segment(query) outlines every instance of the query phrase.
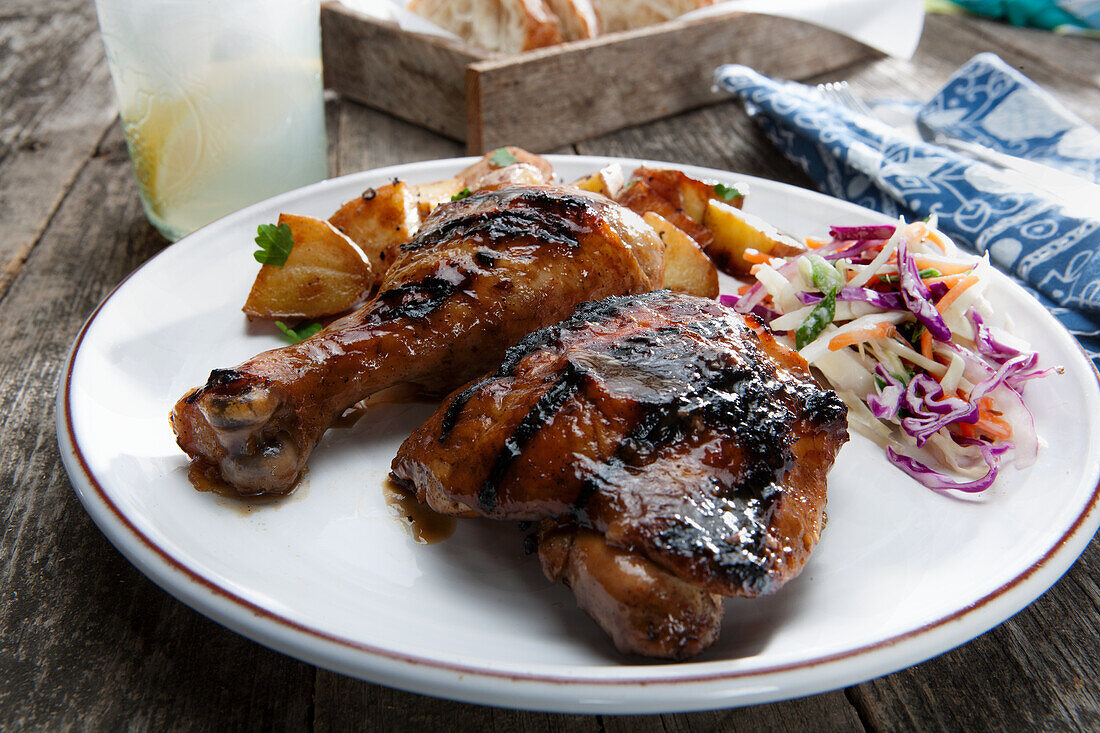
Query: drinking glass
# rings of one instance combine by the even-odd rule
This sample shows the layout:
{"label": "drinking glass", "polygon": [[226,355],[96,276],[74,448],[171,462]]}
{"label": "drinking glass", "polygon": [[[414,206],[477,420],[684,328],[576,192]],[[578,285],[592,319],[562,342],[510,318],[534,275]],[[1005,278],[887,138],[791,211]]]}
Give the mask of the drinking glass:
{"label": "drinking glass", "polygon": [[120,114],[143,206],[150,222],[172,242],[220,216],[281,192],[323,179],[328,173],[320,53],[319,0],[95,0],[100,27],[120,108]]}

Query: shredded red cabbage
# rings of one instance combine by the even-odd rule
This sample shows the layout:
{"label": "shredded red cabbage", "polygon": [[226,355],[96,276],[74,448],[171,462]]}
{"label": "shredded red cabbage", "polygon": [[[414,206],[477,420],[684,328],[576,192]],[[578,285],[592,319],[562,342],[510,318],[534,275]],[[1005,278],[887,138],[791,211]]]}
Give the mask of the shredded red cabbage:
{"label": "shredded red cabbage", "polygon": [[922,446],[941,429],[952,423],[961,422],[973,424],[979,419],[976,398],[969,402],[957,397],[946,396],[940,383],[926,374],[921,373],[914,376],[910,381],[905,393],[904,405],[911,415],[901,418],[901,427],[914,438],[918,447]]}
{"label": "shredded red cabbage", "polygon": [[720,295],[719,300],[720,304],[725,306],[734,308],[736,311],[745,315],[754,315],[760,319],[765,324],[776,318],[779,314],[773,310],[762,305],[758,304],[747,310],[743,310],[737,306],[744,301],[745,296],[727,295]]}
{"label": "shredded red cabbage", "polygon": [[1019,350],[995,338],[990,328],[985,325],[984,320],[978,312],[972,310],[970,317],[976,329],[977,335],[975,340],[979,353],[992,361],[999,364],[1021,353]]}
{"label": "shredded red cabbage", "polygon": [[[757,281],[742,295],[733,303],[733,309],[742,314],[747,314],[752,312],[755,306],[759,304],[768,293],[762,282]],[[729,298],[734,296],[724,296],[722,297]]]}
{"label": "shredded red cabbage", "polygon": [[887,239],[866,239],[862,240],[857,240],[852,246],[834,251],[830,251],[826,253],[817,252],[822,255],[825,260],[834,260],[842,258],[853,258],[869,249],[880,247],[886,243]]}
{"label": "shredded red cabbage", "polygon": [[902,402],[906,391],[905,385],[898,379],[888,372],[880,362],[875,367],[875,373],[885,384],[878,393],[871,393],[867,395],[865,400],[875,417],[879,419],[892,419],[896,417],[902,406]]}
{"label": "shredded red cabbage", "polygon": [[898,253],[899,286],[906,306],[928,330],[934,339],[943,342],[951,342],[951,332],[931,300],[932,295],[929,289],[920,278],[920,271],[913,258],[909,256],[906,238],[902,237],[899,244]]}
{"label": "shredded red cabbage", "polygon": [[[838,292],[836,297],[837,301],[859,302],[866,302],[885,310],[907,310],[901,295],[897,293],[876,291],[871,289],[858,287],[845,287]],[[803,291],[797,293],[798,299],[804,304],[809,305],[819,303],[823,296]]]}
{"label": "shredded red cabbage", "polygon": [[979,352],[983,357],[996,364],[1002,364],[1021,356],[1027,356],[1026,360],[1017,363],[1010,374],[1006,375],[1005,382],[1015,391],[1022,392],[1027,381],[1063,371],[1062,367],[1038,368],[1038,352],[1022,351],[1007,343],[992,329],[986,326],[982,317],[976,311],[969,314],[977,332],[975,342]]}
{"label": "shredded red cabbage", "polygon": [[906,455],[899,453],[888,446],[886,451],[889,461],[926,487],[936,491],[955,490],[970,493],[979,493],[989,488],[995,480],[999,471],[999,456],[1014,446],[1008,441],[997,446],[981,441],[966,439],[958,439],[964,444],[976,445],[980,450],[989,469],[987,473],[980,478],[967,482],[955,482],[944,473],[933,470],[926,465]]}
{"label": "shredded red cabbage", "polygon": [[1036,353],[1023,353],[1003,363],[991,376],[975,385],[970,395],[972,401],[976,402],[997,387],[1004,383],[1015,391],[1011,383],[1013,379],[1018,379],[1021,373],[1026,373],[1034,367],[1038,357]]}
{"label": "shredded red cabbage", "polygon": [[872,225],[868,226],[830,226],[830,235],[835,239],[844,241],[872,239],[888,239],[893,236],[896,230],[896,225]]}

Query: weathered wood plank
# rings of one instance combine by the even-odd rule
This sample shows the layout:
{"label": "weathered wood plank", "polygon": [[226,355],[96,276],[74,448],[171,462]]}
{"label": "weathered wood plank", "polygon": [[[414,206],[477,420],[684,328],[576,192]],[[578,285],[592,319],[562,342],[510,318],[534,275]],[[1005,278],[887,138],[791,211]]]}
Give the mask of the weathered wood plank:
{"label": "weathered wood plank", "polygon": [[465,67],[482,56],[477,51],[449,41],[404,32],[393,25],[377,22],[335,2],[328,2],[323,5],[321,19],[326,87],[334,89],[343,96],[383,110],[455,139],[464,139],[466,130]]}
{"label": "weathered wood plank", "polygon": [[0,25],[0,219],[4,224],[5,237],[0,238],[0,299],[5,294],[78,171],[95,148],[117,112],[91,3],[83,3],[58,13],[40,14],[32,8],[21,8]]}
{"label": "weathered wood plank", "polygon": [[852,705],[848,703],[843,692],[838,691],[800,699],[750,707],[672,715],[604,717],[605,733],[687,733],[693,731],[756,731],[760,732],[803,731],[862,731],[863,727]]}
{"label": "weathered wood plank", "polygon": [[552,731],[564,733],[594,733],[600,730],[597,716],[581,716],[535,713],[473,705],[419,695],[354,680],[322,670],[318,674],[314,700],[317,712],[315,723],[317,733],[363,729],[402,733],[420,733],[424,731],[473,730],[498,731]]}
{"label": "weathered wood plank", "polygon": [[953,21],[964,26],[971,32],[983,40],[998,53],[1005,55],[1004,49],[1010,49],[1013,56],[1022,56],[1049,68],[1058,70],[1063,74],[1068,74],[1095,85],[1100,85],[1100,49],[1095,39],[1057,34],[1038,29],[1020,28],[964,16]]}
{"label": "weathered wood plank", "polygon": [[759,128],[746,114],[740,104],[730,102],[686,113],[578,143],[576,147],[578,154],[646,159],[704,166],[767,178],[812,189],[813,183],[797,166],[778,154]]}
{"label": "weathered wood plank", "polygon": [[342,102],[336,112],[340,134],[334,144],[335,151],[333,175],[342,175],[375,168],[418,161],[461,156],[465,150],[461,143],[437,135],[421,127],[355,103]]}
{"label": "weathered wood plank", "polygon": [[165,244],[144,220],[118,125],[108,136],[108,145],[85,166],[0,307],[0,401],[4,406],[0,426],[0,514],[4,519],[0,550],[0,729],[224,729],[306,727],[314,669],[258,646],[197,615],[148,581],[107,543],[78,502],[61,465],[53,433],[53,405],[59,372],[70,344],[86,316],[113,285]]}
{"label": "weathered wood plank", "polygon": [[[1022,54],[1013,48],[1004,46],[996,36],[976,33],[973,19],[933,15],[926,18],[926,29],[914,60],[884,59],[873,64],[860,65],[812,77],[810,83],[847,78],[859,92],[870,98],[909,98],[927,99],[964,63],[980,52],[995,52],[1016,68],[1049,91],[1060,101],[1093,126],[1100,125],[1100,87],[1080,77],[1065,73],[1059,68],[1049,66],[1040,58]],[[995,24],[986,22],[979,25],[982,30]]]}

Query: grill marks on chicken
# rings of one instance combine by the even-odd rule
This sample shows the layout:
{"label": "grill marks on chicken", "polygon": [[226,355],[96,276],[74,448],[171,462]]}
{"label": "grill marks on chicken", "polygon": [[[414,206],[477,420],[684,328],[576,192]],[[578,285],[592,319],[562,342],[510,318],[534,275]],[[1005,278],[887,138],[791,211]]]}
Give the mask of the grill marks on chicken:
{"label": "grill marks on chicken", "polygon": [[506,349],[532,331],[565,318],[581,301],[652,290],[662,282],[663,244],[640,217],[603,198],[574,189],[551,186],[523,186],[483,192],[437,208],[387,272],[378,296],[370,303],[299,344],[266,352],[232,369],[215,370],[206,384],[188,393],[177,404],[170,417],[180,448],[245,494],[280,493],[292,488],[317,442],[330,424],[351,405],[375,392],[401,382],[418,384],[427,392],[445,393],[499,362]]}
{"label": "grill marks on chicken", "polygon": [[661,291],[585,304],[561,324],[531,334],[509,351],[499,370],[461,390],[403,444],[393,465],[394,476],[414,486],[421,500],[446,513],[526,520],[551,518],[600,533],[609,546],[637,554],[704,592],[749,597],[772,592],[801,569],[824,523],[825,474],[846,437],[846,408],[835,394],[816,385],[798,356],[714,301]]}

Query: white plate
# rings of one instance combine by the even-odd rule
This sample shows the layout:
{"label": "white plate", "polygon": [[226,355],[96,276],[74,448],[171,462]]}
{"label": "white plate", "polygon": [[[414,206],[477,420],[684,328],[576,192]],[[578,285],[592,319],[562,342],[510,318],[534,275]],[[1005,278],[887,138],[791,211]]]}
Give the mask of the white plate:
{"label": "white plate", "polygon": [[[449,177],[470,161],[447,160],[389,168],[331,180],[261,203],[214,223],[168,248],[125,280],[91,316],[76,341],[58,396],[58,434],[65,464],[81,501],[106,535],[142,571],[183,602],[260,643],[333,670],[416,692],[493,705],[571,712],[654,712],[715,708],[779,700],[838,688],[914,664],[971,639],[1014,614],[1052,585],[1083,550],[1097,527],[1100,393],[1095,372],[1074,341],[1039,304],[1001,276],[992,295],[1048,363],[1065,365],[1065,374],[1029,384],[1028,397],[1047,445],[1031,470],[1006,470],[996,487],[976,501],[931,493],[889,465],[878,449],[857,435],[843,450],[829,478],[829,525],[803,574],[770,599],[729,601],[720,641],[690,664],[657,664],[622,658],[566,591],[544,580],[536,558],[522,554],[522,534],[514,524],[466,520],[450,540],[430,546],[416,544],[383,500],[382,484],[399,443],[433,409],[428,405],[378,406],[349,430],[332,430],[314,454],[303,486],[285,501],[250,507],[192,489],[167,420],[168,411],[187,388],[204,382],[211,368],[230,366],[282,342],[270,329],[250,330],[239,309],[257,268],[251,256],[256,228],[284,211],[324,217],[366,187],[399,177],[415,183]],[[795,234],[822,234],[828,225],[882,222],[876,213],[794,187],[686,166],[686,172],[729,182],[750,181],[747,209]],[[553,157],[561,178],[570,180],[609,162],[602,158]]]}

